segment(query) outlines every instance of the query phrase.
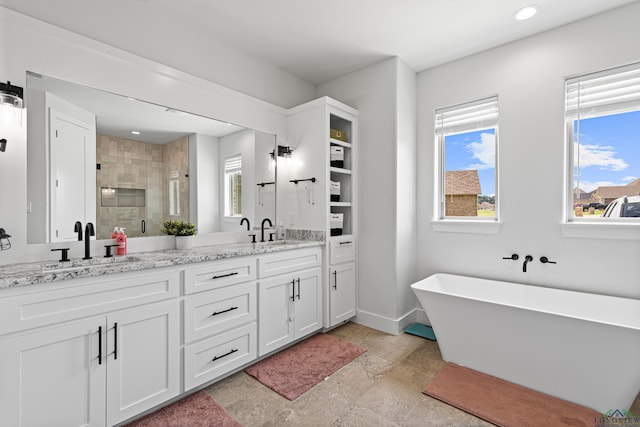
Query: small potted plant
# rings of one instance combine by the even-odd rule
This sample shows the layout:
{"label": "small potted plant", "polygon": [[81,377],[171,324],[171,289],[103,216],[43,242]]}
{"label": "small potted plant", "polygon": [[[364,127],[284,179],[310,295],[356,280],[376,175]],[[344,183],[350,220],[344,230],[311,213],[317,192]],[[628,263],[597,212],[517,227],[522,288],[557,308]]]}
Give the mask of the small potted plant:
{"label": "small potted plant", "polygon": [[195,224],[187,221],[177,220],[176,221],[168,220],[163,222],[162,232],[167,234],[176,236],[176,249],[189,249],[193,247],[194,236],[197,234],[197,228]]}

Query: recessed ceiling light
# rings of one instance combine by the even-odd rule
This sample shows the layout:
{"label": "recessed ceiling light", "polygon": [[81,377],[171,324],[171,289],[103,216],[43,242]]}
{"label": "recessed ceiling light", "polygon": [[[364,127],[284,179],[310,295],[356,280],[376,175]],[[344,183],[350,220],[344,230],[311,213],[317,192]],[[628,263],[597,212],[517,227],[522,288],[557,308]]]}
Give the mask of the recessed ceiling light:
{"label": "recessed ceiling light", "polygon": [[140,132],[138,131],[132,131],[130,132],[134,135],[140,135]]}
{"label": "recessed ceiling light", "polygon": [[521,21],[529,19],[535,15],[536,15],[540,8],[538,5],[530,5],[520,9],[513,15],[516,20]]}

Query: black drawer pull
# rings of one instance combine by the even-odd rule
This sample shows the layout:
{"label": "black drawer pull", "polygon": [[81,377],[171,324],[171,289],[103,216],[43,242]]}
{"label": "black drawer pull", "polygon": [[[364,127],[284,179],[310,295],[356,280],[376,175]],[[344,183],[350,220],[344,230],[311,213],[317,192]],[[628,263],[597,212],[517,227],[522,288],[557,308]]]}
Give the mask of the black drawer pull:
{"label": "black drawer pull", "polygon": [[233,349],[227,353],[223,354],[224,355],[214,357],[212,360],[212,362],[215,362],[217,360],[221,359],[234,353],[238,351],[238,349]]}
{"label": "black drawer pull", "polygon": [[114,324],[114,360],[117,360],[118,354],[118,326],[117,322],[115,323]]}
{"label": "black drawer pull", "polygon": [[344,242],[339,242],[340,245],[352,244],[352,241],[342,241]]}
{"label": "black drawer pull", "polygon": [[239,274],[238,272],[233,272],[231,273],[220,275],[213,276],[212,279],[217,279],[231,276]]}
{"label": "black drawer pull", "polygon": [[228,312],[238,309],[240,307],[232,307],[225,310],[217,312],[213,312],[211,316],[214,316]]}
{"label": "black drawer pull", "polygon": [[337,289],[337,270],[334,270],[333,274],[334,276],[334,283],[333,287],[336,291]]}

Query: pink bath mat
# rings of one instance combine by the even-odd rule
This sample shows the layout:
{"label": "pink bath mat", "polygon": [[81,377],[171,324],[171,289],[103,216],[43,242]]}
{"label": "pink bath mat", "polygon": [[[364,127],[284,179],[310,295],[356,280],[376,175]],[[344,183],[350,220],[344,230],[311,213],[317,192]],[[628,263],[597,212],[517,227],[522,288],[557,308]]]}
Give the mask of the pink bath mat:
{"label": "pink bath mat", "polygon": [[290,400],[294,400],[330,375],[349,363],[367,350],[366,349],[327,334],[318,334],[296,345],[274,355],[246,369],[246,372],[268,387]]}

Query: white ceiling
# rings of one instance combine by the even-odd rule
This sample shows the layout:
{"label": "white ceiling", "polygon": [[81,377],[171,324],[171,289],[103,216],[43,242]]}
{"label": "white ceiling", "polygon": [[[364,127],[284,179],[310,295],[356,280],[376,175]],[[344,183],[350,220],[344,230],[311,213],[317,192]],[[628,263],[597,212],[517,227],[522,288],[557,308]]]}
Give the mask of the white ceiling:
{"label": "white ceiling", "polygon": [[[0,0],[0,4],[8,8],[142,56],[147,56],[159,45],[166,49],[191,49],[194,55],[205,55],[207,43],[229,45],[272,64],[314,85],[318,85],[391,56],[399,56],[417,72],[465,56],[541,32],[637,1],[631,0],[307,0]],[[529,21],[517,22],[512,17],[516,9],[532,3],[539,4],[541,11]]]}

